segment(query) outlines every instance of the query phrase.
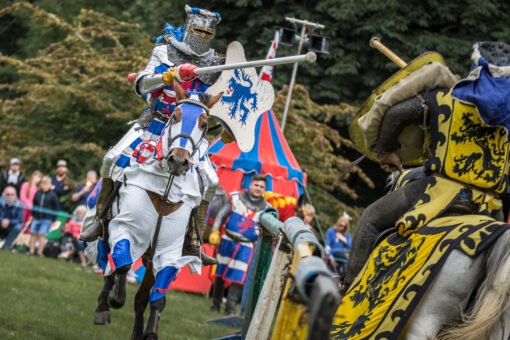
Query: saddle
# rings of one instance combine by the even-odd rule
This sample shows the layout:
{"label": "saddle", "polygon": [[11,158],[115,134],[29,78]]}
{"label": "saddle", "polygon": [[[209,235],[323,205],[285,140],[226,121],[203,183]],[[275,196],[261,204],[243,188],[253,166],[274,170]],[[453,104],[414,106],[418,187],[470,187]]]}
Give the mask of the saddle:
{"label": "saddle", "polygon": [[[167,199],[163,208],[163,213],[162,211],[163,216],[166,216],[174,212],[179,209],[182,205],[183,203],[182,201],[176,202],[170,202]],[[161,202],[165,199],[160,195],[155,193],[148,190],[146,190],[147,193],[152,203],[155,210],[159,213],[159,211],[161,207]]]}

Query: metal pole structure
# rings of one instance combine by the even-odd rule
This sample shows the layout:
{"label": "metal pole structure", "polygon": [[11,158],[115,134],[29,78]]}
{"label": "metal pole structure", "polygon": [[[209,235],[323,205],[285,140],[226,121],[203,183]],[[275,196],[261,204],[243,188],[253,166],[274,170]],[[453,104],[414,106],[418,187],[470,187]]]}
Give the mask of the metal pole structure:
{"label": "metal pole structure", "polygon": [[[297,24],[301,24],[302,26],[300,37],[300,42],[299,42],[297,54],[299,55],[301,52],[305,38],[306,28],[311,27],[322,29],[326,26],[316,23],[309,22],[305,20],[302,20],[286,17],[286,20],[292,23]],[[291,98],[297,72],[298,64],[297,62],[294,64],[292,73],[287,97],[284,111],[280,128],[284,132],[288,110],[290,105]]]}
{"label": "metal pole structure", "polygon": [[[294,63],[293,69],[289,86],[287,98],[281,124],[281,129],[283,133],[284,131],[285,126],[288,110],[290,104],[293,88],[295,81],[296,75],[297,73],[298,63]],[[306,27],[304,24],[302,27],[300,38],[300,42],[298,48],[298,55],[301,51],[302,47],[303,44]]]}

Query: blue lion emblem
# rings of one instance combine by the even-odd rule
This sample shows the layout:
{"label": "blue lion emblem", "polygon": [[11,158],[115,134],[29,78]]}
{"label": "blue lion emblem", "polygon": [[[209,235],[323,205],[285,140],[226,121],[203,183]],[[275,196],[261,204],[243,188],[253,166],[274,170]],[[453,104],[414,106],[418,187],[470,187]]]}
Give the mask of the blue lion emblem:
{"label": "blue lion emblem", "polygon": [[[242,112],[240,117],[240,121],[244,126],[248,117],[251,112],[257,109],[257,93],[251,93],[251,88],[253,87],[253,83],[243,69],[234,69],[234,76],[228,81],[228,89],[226,92],[227,96],[225,95],[221,97],[221,102],[232,106],[229,113],[230,118],[235,119],[238,111]],[[246,85],[247,82],[250,85]]]}

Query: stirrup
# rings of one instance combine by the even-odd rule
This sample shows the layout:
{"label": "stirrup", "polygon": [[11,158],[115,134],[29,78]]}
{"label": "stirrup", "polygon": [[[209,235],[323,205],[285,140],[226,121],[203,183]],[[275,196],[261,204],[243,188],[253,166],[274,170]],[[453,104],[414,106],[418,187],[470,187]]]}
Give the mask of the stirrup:
{"label": "stirrup", "polygon": [[102,219],[98,218],[94,218],[91,227],[90,227],[82,233],[80,234],[79,239],[80,241],[87,242],[93,242],[99,240],[104,240],[106,231],[106,227],[104,222]]}
{"label": "stirrup", "polygon": [[201,251],[200,252],[200,258],[202,262],[202,266],[215,265],[217,264],[217,260],[214,258],[209,256]]}
{"label": "stirrup", "polygon": [[201,248],[195,246],[189,245],[185,246],[184,245],[182,252],[182,256],[195,256],[200,258],[202,262],[202,266],[205,266],[217,264],[217,262],[215,258],[209,256],[203,252],[202,253]]}

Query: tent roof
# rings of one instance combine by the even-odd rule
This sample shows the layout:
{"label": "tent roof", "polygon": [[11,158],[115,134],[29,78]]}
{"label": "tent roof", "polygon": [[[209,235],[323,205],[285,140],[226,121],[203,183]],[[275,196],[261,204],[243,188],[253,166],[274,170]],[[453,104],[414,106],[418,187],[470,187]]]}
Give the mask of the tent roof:
{"label": "tent roof", "polygon": [[301,169],[290,149],[271,109],[261,115],[256,124],[255,140],[255,144],[252,150],[246,153],[241,152],[236,143],[224,144],[219,138],[212,142],[209,150],[211,162],[218,168],[223,167],[228,169],[244,171],[244,173],[255,172],[262,175],[269,175],[276,179],[287,181],[295,180],[301,185],[306,185],[306,175]]}

